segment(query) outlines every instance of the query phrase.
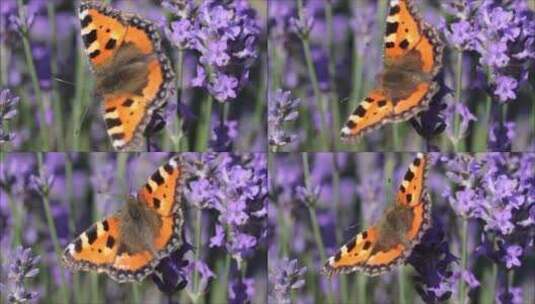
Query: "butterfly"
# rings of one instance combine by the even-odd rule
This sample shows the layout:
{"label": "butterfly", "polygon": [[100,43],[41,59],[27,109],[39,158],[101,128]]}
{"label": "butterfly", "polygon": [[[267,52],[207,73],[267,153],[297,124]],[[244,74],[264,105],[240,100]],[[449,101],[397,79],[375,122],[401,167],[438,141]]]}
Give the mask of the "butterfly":
{"label": "butterfly", "polygon": [[129,197],[124,205],[117,212],[94,224],[69,244],[63,252],[63,262],[69,269],[102,272],[106,273],[113,279],[119,282],[140,281],[153,272],[158,262],[183,244],[182,234],[183,218],[181,203],[182,182],[184,173],[180,157],[174,157],[157,169],[144,186],[139,189],[136,195]]}
{"label": "butterfly", "polygon": [[153,23],[138,16],[124,14],[102,3],[89,1],[82,1],[79,10],[79,17],[81,25],[81,37],[95,77],[95,95],[102,99],[102,111],[108,134],[115,149],[119,151],[140,151],[143,147],[143,134],[154,115],[165,106],[167,99],[174,89],[173,85],[174,73],[168,58],[162,50],[160,37]]}
{"label": "butterfly", "polygon": [[375,224],[357,235],[338,250],[336,254],[328,259],[321,271],[329,276],[339,272],[344,273],[360,271],[368,275],[373,276],[389,271],[406,260],[415,245],[419,243],[425,232],[431,226],[431,210],[430,199],[425,190],[425,182],[429,159],[427,155],[419,153],[407,170],[395,199],[395,203],[385,211],[381,219]]}
{"label": "butterfly", "polygon": [[419,17],[411,0],[390,0],[388,15],[386,19],[386,29],[384,41],[384,71],[377,77],[378,81],[376,86],[351,114],[341,131],[341,139],[346,142],[359,137],[388,123],[406,121],[427,108],[431,99],[438,90],[438,85],[432,80],[439,72],[442,66],[442,58],[444,45],[435,29],[426,23]]}

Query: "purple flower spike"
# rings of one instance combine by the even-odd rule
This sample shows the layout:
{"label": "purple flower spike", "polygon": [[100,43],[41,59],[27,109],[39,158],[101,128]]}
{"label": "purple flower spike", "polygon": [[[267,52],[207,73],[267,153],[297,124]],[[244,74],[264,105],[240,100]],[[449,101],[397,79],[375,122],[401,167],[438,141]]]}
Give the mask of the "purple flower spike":
{"label": "purple flower spike", "polygon": [[12,256],[11,263],[5,267],[9,269],[7,276],[8,281],[4,284],[0,284],[0,289],[3,294],[7,295],[7,299],[9,303],[27,303],[34,302],[38,299],[39,294],[28,289],[25,285],[26,279],[35,277],[39,272],[38,265],[40,261],[40,256],[33,256],[31,252],[31,248],[24,249],[22,246],[18,246]]}
{"label": "purple flower spike", "polygon": [[179,20],[171,22],[170,27],[166,28],[166,35],[179,50],[195,50],[199,55],[199,62],[203,67],[197,67],[197,76],[192,82],[192,86],[203,87],[218,101],[225,102],[236,98],[240,89],[248,82],[250,68],[257,57],[258,51],[256,46],[260,31],[258,20],[247,2],[238,0],[228,1],[220,1],[210,0],[202,1],[200,5],[195,6],[195,1],[188,0],[177,3],[173,1],[164,1],[164,6],[168,8]]}
{"label": "purple flower spike", "polygon": [[291,99],[289,90],[285,92],[279,89],[273,94],[269,94],[274,98],[269,98],[269,102],[268,125],[269,125],[268,132],[269,144],[274,149],[285,146],[295,141],[298,137],[288,134],[284,129],[284,125],[289,122],[294,121],[299,117],[298,109],[300,101],[299,99]]}
{"label": "purple flower spike", "polygon": [[506,255],[504,258],[506,265],[507,268],[510,269],[514,267],[520,267],[521,263],[519,259],[522,255],[523,251],[522,247],[517,245],[512,245],[506,248]]}
{"label": "purple flower spike", "polygon": [[187,252],[192,250],[192,246],[184,241],[184,244],[174,252],[160,261],[151,277],[160,290],[166,294],[171,295],[180,290],[185,288],[188,282],[186,277],[187,273],[186,269],[190,262],[184,258]]}
{"label": "purple flower spike", "polygon": [[270,289],[268,299],[268,303],[273,304],[277,303],[282,304],[287,304],[291,303],[291,294],[292,290],[302,288],[305,284],[305,280],[302,278],[307,271],[306,267],[299,268],[297,259],[290,260],[286,257],[281,261],[280,261],[278,266],[270,271],[269,279],[270,283]]}
{"label": "purple flower spike", "polygon": [[452,270],[451,269],[452,263],[458,260],[449,250],[449,245],[444,232],[440,218],[433,217],[433,224],[423,237],[421,242],[414,247],[413,251],[407,260],[415,269],[417,274],[414,278],[416,285],[416,290],[424,302],[429,303],[433,303],[445,301],[451,297],[453,290]]}
{"label": "purple flower spike", "polygon": [[0,144],[4,143],[9,142],[14,139],[15,135],[4,129],[5,124],[15,117],[18,112],[17,108],[19,103],[20,98],[12,95],[9,89],[2,89],[0,92]]}
{"label": "purple flower spike", "polygon": [[490,151],[511,151],[512,145],[512,141],[515,136],[516,132],[515,133],[516,124],[513,122],[505,122],[505,124],[497,123],[493,126],[491,128],[489,136],[489,143],[488,147]]}

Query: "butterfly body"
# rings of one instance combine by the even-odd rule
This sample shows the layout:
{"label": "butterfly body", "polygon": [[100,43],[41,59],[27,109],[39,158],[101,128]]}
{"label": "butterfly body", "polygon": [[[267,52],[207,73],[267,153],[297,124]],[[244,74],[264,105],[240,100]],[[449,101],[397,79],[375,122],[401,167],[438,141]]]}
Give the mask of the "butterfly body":
{"label": "butterfly body", "polygon": [[107,273],[111,278],[119,282],[140,281],[152,272],[161,259],[165,257],[182,245],[182,235],[183,217],[181,205],[181,194],[183,174],[180,158],[172,158],[165,164],[159,167],[135,196],[128,198],[123,206],[115,213],[94,224],[69,244],[64,251],[63,260],[66,266],[74,270],[83,270]]}
{"label": "butterfly body", "polygon": [[419,154],[409,167],[397,194],[395,202],[386,209],[379,221],[358,234],[338,250],[334,256],[330,257],[321,271],[330,276],[339,272],[345,273],[356,271],[361,271],[368,275],[375,276],[390,270],[404,262],[411,252],[413,247],[420,242],[421,238],[430,225],[430,200],[424,189],[425,177],[429,160],[425,155]]}
{"label": "butterfly body", "polygon": [[386,21],[386,26],[384,50],[384,69],[377,78],[376,86],[351,114],[341,132],[342,140],[347,141],[358,138],[363,135],[376,129],[387,123],[404,121],[427,109],[430,100],[438,90],[438,85],[432,80],[440,72],[443,49],[443,45],[436,30],[421,20],[411,0],[390,0],[389,12]]}
{"label": "butterfly body", "polygon": [[139,151],[143,149],[144,143],[143,135],[152,118],[165,106],[168,97],[173,93],[174,75],[171,63],[163,51],[160,37],[153,23],[136,15],[125,14],[102,3],[91,1],[82,1],[79,10],[79,17],[81,25],[81,35],[85,50],[95,77],[95,95],[102,100],[102,113],[107,128],[107,132],[115,149],[121,151]]}
{"label": "butterfly body", "polygon": [[160,228],[161,230],[162,221],[156,212],[143,203],[138,200],[134,197],[129,197],[126,204],[118,212],[120,239],[122,242],[122,246],[117,250],[120,252],[137,253],[145,251],[148,251],[155,255],[157,251],[154,245],[154,241],[158,236]]}

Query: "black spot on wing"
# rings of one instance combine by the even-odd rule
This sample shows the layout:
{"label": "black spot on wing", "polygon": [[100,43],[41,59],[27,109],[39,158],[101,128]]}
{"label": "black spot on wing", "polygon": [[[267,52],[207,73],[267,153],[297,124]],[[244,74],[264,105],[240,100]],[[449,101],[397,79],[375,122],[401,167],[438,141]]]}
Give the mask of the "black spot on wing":
{"label": "black spot on wing", "polygon": [[407,194],[406,197],[407,202],[410,203],[412,200],[412,195],[411,194]]}
{"label": "black spot on wing", "polygon": [[395,46],[394,42],[386,42],[385,44],[385,48],[391,48],[395,47]]}
{"label": "black spot on wing", "polygon": [[153,200],[153,204],[156,209],[159,209],[161,204],[161,202],[158,198],[154,198]]}
{"label": "black spot on wing", "polygon": [[365,115],[366,111],[362,105],[359,105],[355,110],[353,113],[355,115],[360,116],[358,117],[363,117]]}
{"label": "black spot on wing", "polygon": [[407,190],[405,188],[402,184],[400,187],[400,191],[403,193]]}
{"label": "black spot on wing", "polygon": [[115,243],[115,239],[111,236],[108,236],[106,243],[106,246],[110,249],[112,249]]}
{"label": "black spot on wing", "polygon": [[421,158],[416,158],[414,162],[414,164],[417,168],[419,166],[421,162],[420,159]]}
{"label": "black spot on wing", "polygon": [[406,180],[410,182],[414,177],[414,173],[410,170],[408,170],[404,177],[404,180]]}
{"label": "black spot on wing", "polygon": [[405,39],[398,45],[403,49],[407,49],[409,45],[409,43],[407,39]]}
{"label": "black spot on wing", "polygon": [[346,244],[346,247],[347,251],[350,251],[355,247],[356,243],[356,238],[353,238],[351,241]]}
{"label": "black spot on wing", "polygon": [[112,107],[108,108],[104,111],[107,113],[111,113],[115,111],[116,109],[116,107]]}
{"label": "black spot on wing", "polygon": [[363,250],[368,250],[370,248],[371,244],[371,242],[369,241],[367,241],[364,243]]}
{"label": "black spot on wing", "polygon": [[165,170],[167,174],[171,175],[173,172],[173,167],[168,163],[167,162],[164,166],[164,170]]}
{"label": "black spot on wing", "polygon": [[103,220],[105,221],[102,221],[102,223],[104,231],[108,231],[109,229],[109,224],[107,220]]}
{"label": "black spot on wing", "polygon": [[108,129],[115,128],[113,127],[121,126],[122,124],[120,119],[116,118],[106,118],[105,121]]}
{"label": "black spot on wing", "polygon": [[362,238],[365,239],[369,236],[368,235],[367,231],[365,231],[361,233]]}
{"label": "black spot on wing", "polygon": [[87,239],[88,237],[88,242],[90,245],[94,243],[96,241],[97,237],[97,230],[95,225],[93,225],[86,233]]}
{"label": "black spot on wing", "polygon": [[81,27],[82,29],[88,26],[92,21],[92,18],[89,14],[85,16],[84,19],[81,20]]}
{"label": "black spot on wing", "polygon": [[86,34],[82,36],[82,39],[86,48],[90,48],[89,47],[93,42],[97,40],[97,32],[94,28],[93,30]]}
{"label": "black spot on wing", "polygon": [[348,122],[347,120],[346,126],[351,129],[355,128],[356,127],[356,123],[351,120],[349,120]]}
{"label": "black spot on wing", "polygon": [[390,16],[398,14],[400,11],[400,7],[399,5],[395,5],[390,8],[389,14]]}
{"label": "black spot on wing", "polygon": [[388,36],[392,34],[397,32],[399,25],[399,23],[397,22],[387,22],[386,28],[386,32],[385,35]]}
{"label": "black spot on wing", "polygon": [[387,102],[386,100],[380,100],[379,102],[378,100],[378,105],[379,107],[383,107],[386,106]]}
{"label": "black spot on wing", "polygon": [[74,244],[75,244],[75,251],[79,253],[80,252],[82,251],[82,240],[79,238],[77,238]]}
{"label": "black spot on wing", "polygon": [[152,193],[153,191],[150,185],[148,183],[147,185],[146,183],[145,188],[149,193]]}
{"label": "black spot on wing", "polygon": [[117,41],[115,39],[111,38],[107,41],[107,42],[105,46],[105,49],[110,50],[115,48],[116,44]]}
{"label": "black spot on wing", "polygon": [[92,59],[100,55],[101,51],[100,53],[100,50],[96,50],[92,52],[89,54],[90,59],[91,58]]}
{"label": "black spot on wing", "polygon": [[121,104],[126,107],[129,107],[135,102],[131,99],[127,99]]}
{"label": "black spot on wing", "polygon": [[152,180],[159,185],[162,185],[164,183],[164,179],[161,175],[158,169],[151,177]]}

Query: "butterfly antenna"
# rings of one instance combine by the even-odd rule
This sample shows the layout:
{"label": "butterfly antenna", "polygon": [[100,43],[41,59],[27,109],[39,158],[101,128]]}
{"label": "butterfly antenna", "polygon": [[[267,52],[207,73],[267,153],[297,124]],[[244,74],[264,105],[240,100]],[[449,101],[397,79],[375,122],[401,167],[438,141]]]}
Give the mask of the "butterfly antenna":
{"label": "butterfly antenna", "polygon": [[70,85],[74,87],[75,85],[74,83],[69,81],[65,80],[62,79],[57,77],[53,77],[54,80],[58,82]]}

